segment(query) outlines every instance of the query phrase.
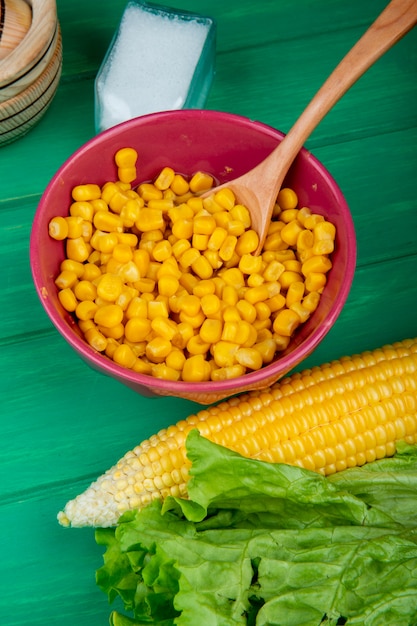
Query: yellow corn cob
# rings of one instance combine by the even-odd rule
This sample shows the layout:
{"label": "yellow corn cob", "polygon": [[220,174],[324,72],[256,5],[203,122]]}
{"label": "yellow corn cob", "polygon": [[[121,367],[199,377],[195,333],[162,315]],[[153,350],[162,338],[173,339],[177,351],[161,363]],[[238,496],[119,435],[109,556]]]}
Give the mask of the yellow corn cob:
{"label": "yellow corn cob", "polygon": [[66,526],[114,526],[124,511],[143,507],[153,499],[173,495],[186,497],[189,463],[185,453],[185,441],[190,429],[197,428],[204,437],[246,456],[271,462],[281,462],[304,467],[325,475],[394,454],[396,441],[417,442],[417,339],[410,339],[305,370],[283,379],[267,390],[250,392],[201,411],[154,435],[131,451],[80,495],[66,505],[65,510],[58,515],[59,522]]}

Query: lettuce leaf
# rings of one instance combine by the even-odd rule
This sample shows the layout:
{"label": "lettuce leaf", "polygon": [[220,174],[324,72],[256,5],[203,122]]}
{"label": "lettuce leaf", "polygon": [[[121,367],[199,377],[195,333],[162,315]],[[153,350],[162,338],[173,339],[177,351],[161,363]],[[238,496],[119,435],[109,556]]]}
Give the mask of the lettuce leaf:
{"label": "lettuce leaf", "polygon": [[113,610],[110,619],[111,626],[154,624],[165,626],[229,626],[243,624],[251,626],[341,626],[378,626],[382,624],[417,625],[417,446],[400,445],[394,458],[372,462],[363,468],[352,468],[326,478],[302,468],[247,459],[201,437],[196,430],[187,437],[187,453],[192,463],[188,490],[190,499],[168,498],[164,503],[156,501],[140,511],[129,511],[122,516],[116,529],[96,529],[96,541],[105,547],[104,564],[96,573],[97,584],[107,595],[111,603],[119,596],[130,617]]}

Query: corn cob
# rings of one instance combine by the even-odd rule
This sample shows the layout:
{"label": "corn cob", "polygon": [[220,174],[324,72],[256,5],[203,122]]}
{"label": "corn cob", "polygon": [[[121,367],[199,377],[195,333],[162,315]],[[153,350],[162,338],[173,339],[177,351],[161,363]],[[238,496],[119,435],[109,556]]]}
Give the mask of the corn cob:
{"label": "corn cob", "polygon": [[417,339],[409,339],[371,351],[338,360],[291,375],[264,391],[253,391],[203,410],[152,436],[131,451],[58,514],[58,521],[65,526],[111,526],[116,524],[120,515],[128,509],[140,509],[153,499],[172,495],[186,497],[189,462],[185,450],[185,441],[190,429],[197,428],[204,437],[248,457],[267,461],[297,465],[326,475],[394,454],[396,442],[403,440],[409,443],[417,443]]}

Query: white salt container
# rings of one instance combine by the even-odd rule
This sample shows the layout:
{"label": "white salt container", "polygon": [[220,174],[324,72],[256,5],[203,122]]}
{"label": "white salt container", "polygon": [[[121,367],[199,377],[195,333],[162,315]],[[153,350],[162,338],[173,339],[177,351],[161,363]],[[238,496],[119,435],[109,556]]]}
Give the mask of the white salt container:
{"label": "white salt container", "polygon": [[183,11],[174,10],[163,6],[135,0],[130,0],[127,4],[118,27],[95,80],[95,131],[100,132],[126,120],[152,112],[185,108],[203,108],[211,86],[214,74],[216,34],[216,25],[214,19]]}

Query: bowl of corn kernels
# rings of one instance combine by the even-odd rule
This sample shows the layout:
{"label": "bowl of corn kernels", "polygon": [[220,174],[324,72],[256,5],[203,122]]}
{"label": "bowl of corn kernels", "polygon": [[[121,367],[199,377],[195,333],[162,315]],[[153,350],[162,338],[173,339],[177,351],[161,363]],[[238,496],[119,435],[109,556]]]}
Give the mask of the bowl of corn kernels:
{"label": "bowl of corn kernels", "polygon": [[85,362],[95,369],[122,382],[146,397],[176,396],[207,404],[243,391],[265,388],[289,372],[314,350],[334,324],[343,307],[351,287],[356,263],[356,240],[351,214],[340,188],[324,166],[304,148],[300,151],[279,193],[262,253],[254,254],[259,240],[251,225],[249,212],[227,188],[216,192],[216,186],[241,175],[265,158],[284,136],[276,129],[234,114],[201,110],[178,110],[137,117],[101,133],[77,150],[57,171],[42,196],[33,223],[30,246],[32,277],[41,302],[54,326]]}

